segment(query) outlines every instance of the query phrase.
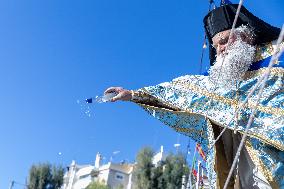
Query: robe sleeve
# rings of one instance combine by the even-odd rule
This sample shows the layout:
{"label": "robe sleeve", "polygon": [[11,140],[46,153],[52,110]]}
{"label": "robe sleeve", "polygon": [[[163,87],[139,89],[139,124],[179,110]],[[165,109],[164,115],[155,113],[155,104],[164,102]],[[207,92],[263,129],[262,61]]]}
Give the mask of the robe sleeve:
{"label": "robe sleeve", "polygon": [[236,117],[236,111],[240,103],[244,100],[263,74],[267,71],[267,66],[271,57],[271,48],[260,48],[257,61],[251,66],[252,69],[247,72],[243,81],[239,82],[239,87],[237,91],[232,90],[228,91],[221,88],[217,88],[210,83],[208,76],[195,75],[189,75],[180,77],[169,82],[162,83],[154,86],[145,87],[134,91],[134,97],[132,101],[140,106],[150,114],[175,130],[180,133],[188,136],[200,144],[206,155],[206,162],[209,179],[211,187],[216,186],[215,158],[216,148],[211,148],[214,141],[213,124],[233,130],[242,134],[244,133],[253,108],[257,108],[254,121],[248,132],[248,138],[246,145],[251,157],[258,168],[260,168],[268,180],[272,182],[277,181],[278,184],[282,182],[284,177],[283,168],[284,132],[284,54],[275,64],[272,69],[259,104],[255,106],[258,93],[257,89],[246,105],[239,112]]}
{"label": "robe sleeve", "polygon": [[[134,97],[132,101],[140,106],[150,114],[172,128],[176,131],[180,133],[188,136],[200,144],[206,153],[209,148],[210,143],[212,143],[214,138],[210,121],[204,115],[194,112],[190,108],[191,104],[196,104],[197,95],[187,90],[178,84],[176,83],[191,76],[185,76],[176,79],[170,82],[166,82],[155,86],[145,87],[135,91],[134,93]],[[207,77],[205,76],[198,76],[201,77]],[[202,106],[202,103],[199,105]]]}
{"label": "robe sleeve", "polygon": [[[245,130],[252,110],[255,106],[258,91],[252,96],[246,106],[235,116],[239,103],[243,101],[265,71],[266,67],[255,71],[251,71],[246,74],[246,79],[240,83],[239,91],[226,91],[223,89],[214,89],[207,76],[198,75],[194,76],[189,75],[177,78],[172,81],[163,83],[153,86],[145,87],[135,91],[135,97],[133,101],[159,120],[181,133],[187,135],[203,145],[204,148],[210,144],[214,140],[212,135],[209,131],[208,124],[213,123],[222,127],[228,126],[228,128],[242,134]],[[264,143],[271,145],[284,152],[284,108],[284,95],[283,93],[284,69],[276,66],[272,70],[259,105],[256,107],[257,111],[254,121],[249,130],[249,136],[258,139]]]}

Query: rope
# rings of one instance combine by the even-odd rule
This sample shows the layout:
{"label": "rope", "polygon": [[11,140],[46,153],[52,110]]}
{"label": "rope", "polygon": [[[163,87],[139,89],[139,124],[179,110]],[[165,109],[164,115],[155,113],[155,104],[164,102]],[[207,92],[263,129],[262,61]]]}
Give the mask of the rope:
{"label": "rope", "polygon": [[[225,55],[227,54],[228,46],[230,46],[232,42],[231,42],[230,38],[231,40],[233,33],[234,32],[237,21],[240,11],[241,7],[243,3],[243,0],[240,0],[237,10],[233,23],[232,27],[230,31],[230,33],[228,39],[228,43],[225,49],[224,55],[225,53]],[[226,56],[224,56],[222,62],[220,70],[221,69],[222,69],[224,61]],[[219,80],[220,76],[220,75],[219,73],[217,80]]]}
{"label": "rope", "polygon": [[192,182],[191,178],[192,174],[192,171],[194,167],[196,159],[196,144],[195,146],[195,150],[194,151],[192,163],[191,167],[189,171],[188,181],[186,187],[186,189],[192,189]]}
{"label": "rope", "polygon": [[203,59],[206,46],[206,34],[204,34],[204,37],[202,51],[200,61],[199,75],[200,74],[202,74],[202,71]]}
{"label": "rope", "polygon": [[[201,53],[200,62],[199,74],[202,74],[202,70],[203,60],[205,50],[207,46],[206,45],[206,34],[204,31],[203,44]],[[208,12],[210,12],[212,8],[212,4],[216,4],[215,3],[213,0],[209,0],[209,3]]]}
{"label": "rope", "polygon": [[[239,16],[241,7],[243,3],[243,0],[240,0],[235,17],[233,23],[228,39],[228,44],[225,49],[225,53],[224,53],[225,55],[223,59],[221,64],[221,68],[219,69],[222,69],[224,61],[225,60],[228,48],[228,47],[231,43],[231,42],[230,38],[231,40],[233,33],[234,32],[238,17]],[[211,149],[220,138],[225,131],[228,127],[228,125],[233,121],[234,117],[228,122],[230,123],[226,125],[225,125],[223,129],[216,139],[213,143],[214,144],[210,147]],[[213,92],[216,91],[217,87],[215,84]],[[220,73],[217,78],[218,81],[220,77]],[[210,99],[208,103],[211,103],[212,100]],[[240,110],[238,109],[237,108],[236,113]],[[206,115],[207,117],[208,115],[208,111]]]}
{"label": "rope", "polygon": [[[237,117],[237,113],[241,110],[239,109],[242,109],[248,101],[249,99],[257,89],[260,85],[261,83],[264,79],[266,74],[263,74],[261,77],[249,93],[245,99],[238,107],[236,111],[234,116],[231,119],[227,125],[225,125],[225,126],[216,139],[212,146],[214,146],[216,142],[217,142],[230,124],[233,120],[236,115]],[[236,133],[236,130],[238,125],[236,123],[235,129],[234,127],[235,132],[233,133]],[[270,69],[272,68],[268,67],[269,70],[272,70]],[[271,67],[273,66],[272,64]]]}
{"label": "rope", "polygon": [[279,48],[284,36],[284,24],[283,24],[281,32],[277,41],[277,45],[276,50],[271,59],[269,64],[267,72],[264,75],[264,77],[263,82],[259,91],[256,103],[251,114],[244,134],[242,138],[241,142],[239,146],[235,157],[228,176],[227,178],[223,189],[226,189],[228,185],[234,169],[238,161],[240,154],[248,133],[248,131],[253,122],[255,116],[256,110],[257,105],[258,105],[267,81],[271,71],[271,69],[275,62],[279,58],[282,53],[284,49],[279,49]]}
{"label": "rope", "polygon": [[[228,124],[225,125],[223,129],[219,135],[213,143],[212,147],[214,146],[216,142],[220,139],[222,135],[228,127],[240,110],[248,101],[248,100],[258,88],[260,85],[261,87],[259,91],[257,101],[249,119],[246,129],[239,146],[228,176],[225,183],[224,188],[225,189],[227,188],[228,184],[233,172],[236,165],[239,161],[239,156],[247,136],[249,128],[253,122],[256,111],[256,108],[259,103],[261,95],[262,95],[266,82],[270,74],[272,66],[273,66],[275,60],[277,60],[280,56],[283,50],[283,49],[279,50],[279,46],[283,39],[284,33],[284,24],[277,42],[276,53],[275,52],[271,59],[266,73],[262,75],[262,76],[255,85],[249,93],[244,101],[240,104],[235,112],[235,114],[231,119]],[[236,24],[238,17],[239,16],[241,7],[243,3],[243,0],[240,0],[239,4],[234,20],[229,36],[228,40],[228,44],[226,48],[225,49],[225,55],[227,54],[227,49],[231,42],[231,40],[230,40],[235,29]],[[201,66],[200,69],[202,69],[203,49],[200,62]],[[224,57],[222,61],[221,68],[219,69],[222,69],[225,58],[226,57]],[[211,104],[212,99],[211,101],[210,99],[206,104]],[[238,125],[237,123],[235,127],[235,132]],[[213,91],[215,91],[217,87],[215,86]],[[220,76],[220,73],[217,79],[218,80]]]}

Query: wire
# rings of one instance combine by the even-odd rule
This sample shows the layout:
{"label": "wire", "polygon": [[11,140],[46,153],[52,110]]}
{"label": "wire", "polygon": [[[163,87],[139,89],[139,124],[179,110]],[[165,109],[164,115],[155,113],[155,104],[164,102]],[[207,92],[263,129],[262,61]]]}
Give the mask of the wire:
{"label": "wire", "polygon": [[[205,50],[206,46],[206,33],[204,32],[203,42],[202,49],[201,53],[200,62],[199,74],[202,74],[203,60]],[[216,5],[214,4],[216,3],[212,0],[209,0],[209,3],[208,12],[210,12],[212,8],[212,4]]]}
{"label": "wire", "polygon": [[11,180],[11,186],[12,188],[15,184],[18,185],[28,187],[28,185],[27,184],[23,184],[19,182],[13,180],[12,182]]}
{"label": "wire", "polygon": [[[220,69],[224,68],[223,67],[224,60],[225,60],[228,48],[228,46],[232,43],[231,40],[233,33],[234,32],[238,17],[240,13],[240,10],[242,6],[243,2],[243,0],[240,0],[237,10],[233,23],[228,39],[228,44],[225,49],[225,53],[224,51],[225,56],[223,58]],[[217,142],[228,127],[229,124],[226,124],[221,132],[214,142],[215,143],[211,146],[214,146],[216,142]],[[221,74],[220,73],[222,72],[219,72],[217,79],[218,81],[219,79]],[[229,123],[231,123],[233,121],[234,117],[233,115],[233,117],[230,121]],[[217,87],[215,85],[215,89],[212,91],[215,91]],[[239,108],[238,110],[237,108],[236,113],[238,113]]]}
{"label": "wire", "polygon": [[[227,51],[230,44],[232,43],[231,40],[233,33],[234,32],[238,17],[239,16],[241,7],[243,3],[243,0],[240,0],[235,17],[234,18],[233,24],[229,34],[228,40],[228,44],[225,49],[225,53],[224,51],[225,56],[223,57],[220,69],[224,68],[223,67],[224,61],[226,57]],[[213,143],[213,145],[209,148],[212,148],[221,137],[222,135],[228,127],[230,123],[234,120],[234,115],[231,120],[230,120],[228,124],[224,125],[224,127],[220,134],[217,137]],[[210,105],[212,101],[212,99],[211,99],[204,105],[206,106],[207,104]],[[212,90],[213,92],[216,91],[217,87],[215,83],[214,85],[214,89]],[[221,73],[220,71],[217,78],[217,80],[219,80]],[[207,111],[205,116],[208,117],[208,113]],[[239,109],[238,110],[237,108],[236,113],[238,113]]]}
{"label": "wire", "polygon": [[[259,91],[256,105],[255,105],[250,117],[240,144],[232,165],[228,176],[225,183],[224,188],[225,189],[227,188],[229,181],[232,175],[234,169],[239,160],[240,153],[245,141],[250,127],[253,122],[256,111],[256,108],[259,102],[267,80],[270,74],[272,66],[273,66],[275,60],[277,60],[281,54],[283,50],[279,50],[279,46],[282,40],[283,40],[284,30],[283,32],[284,24],[283,26],[280,35],[278,39],[276,50],[277,53],[274,54],[271,59],[266,73],[261,76],[261,77],[249,93],[244,101],[240,104],[235,112],[235,114],[231,119],[228,124],[224,125],[224,128],[216,139],[211,147],[213,147],[217,141],[221,138],[222,135],[228,127],[240,110],[247,103],[249,99],[252,95],[258,88],[259,86],[261,87]],[[243,0],[240,0],[239,4],[234,20],[231,30],[229,35],[228,44],[225,50],[225,56],[227,53],[227,49],[231,42],[231,40],[230,40],[235,29],[236,24],[238,17],[239,16],[241,7],[243,3]],[[204,49],[202,51],[200,62],[200,72],[201,74]],[[224,56],[220,69],[222,69],[225,58]],[[212,99],[211,101],[210,99],[206,104],[211,104]],[[237,123],[235,126],[235,132],[238,125]],[[213,2],[214,1],[210,1],[210,7]],[[217,89],[216,85],[213,91]],[[206,118],[208,114],[208,112],[207,111]],[[220,77],[220,73],[218,77],[219,78]]]}
{"label": "wire", "polygon": [[280,56],[282,53],[284,49],[283,48],[279,49],[284,36],[284,24],[283,24],[281,32],[278,38],[277,43],[276,50],[271,59],[266,73],[264,75],[264,79],[260,89],[258,95],[255,106],[253,109],[248,122],[246,129],[239,146],[235,157],[228,176],[227,178],[223,189],[226,189],[229,183],[229,181],[231,177],[237,162],[238,162],[239,156],[247,136],[248,132],[249,129],[253,122],[258,104],[259,104],[260,100],[261,97],[264,89],[272,68],[275,62]]}
{"label": "wire", "polygon": [[201,56],[200,61],[200,65],[199,74],[202,74],[202,71],[203,59],[206,46],[206,34],[204,34],[204,38],[203,43]]}

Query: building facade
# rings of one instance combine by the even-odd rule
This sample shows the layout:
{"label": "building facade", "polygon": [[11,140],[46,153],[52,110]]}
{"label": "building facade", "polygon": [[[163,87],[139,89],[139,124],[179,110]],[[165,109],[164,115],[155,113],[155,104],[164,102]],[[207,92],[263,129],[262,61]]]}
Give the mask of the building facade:
{"label": "building facade", "polygon": [[74,160],[68,168],[64,176],[64,180],[63,189],[84,189],[92,182],[99,182],[108,186],[113,189],[131,189],[132,183],[132,175],[134,164],[120,163],[114,163],[110,162],[100,166],[101,156],[98,152],[96,158],[95,165],[78,165]]}
{"label": "building facade", "polygon": [[[101,165],[101,161],[102,157],[99,153],[97,153],[95,163],[94,165],[89,164],[87,165],[79,165],[73,160],[66,172],[64,176],[64,181],[62,189],[85,189],[92,182],[99,182],[103,184],[108,185],[112,189],[132,189],[133,182],[132,177],[134,166],[134,164],[124,163],[117,163],[109,162],[106,164]],[[165,160],[165,154],[162,145],[160,151],[154,155],[152,162],[156,167],[161,160]]]}

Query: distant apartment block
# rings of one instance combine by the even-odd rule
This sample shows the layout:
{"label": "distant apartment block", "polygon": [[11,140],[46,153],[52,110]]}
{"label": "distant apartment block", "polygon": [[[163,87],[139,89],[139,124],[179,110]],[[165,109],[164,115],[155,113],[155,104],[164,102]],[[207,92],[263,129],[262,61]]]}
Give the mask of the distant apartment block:
{"label": "distant apartment block", "polygon": [[[128,189],[132,189],[133,182],[132,177],[134,166],[134,164],[126,163],[116,163],[110,162],[106,164],[101,165],[101,155],[97,152],[95,163],[94,165],[89,164],[87,165],[79,165],[73,160],[71,164],[65,174],[64,177],[63,189],[84,189],[93,181],[102,183],[108,186],[113,189],[119,188]],[[165,159],[166,156],[164,152],[163,146],[161,146],[160,151],[154,155],[152,162],[157,167],[158,163]]]}
{"label": "distant apartment block", "polygon": [[101,159],[101,155],[98,153],[96,157],[95,165],[79,165],[73,160],[71,164],[64,176],[64,180],[63,189],[84,189],[93,181],[99,182],[109,186],[113,189],[120,188],[127,189],[131,189],[131,184],[132,174],[134,166],[133,164],[123,163],[114,163],[110,162],[104,165],[100,165]]}

